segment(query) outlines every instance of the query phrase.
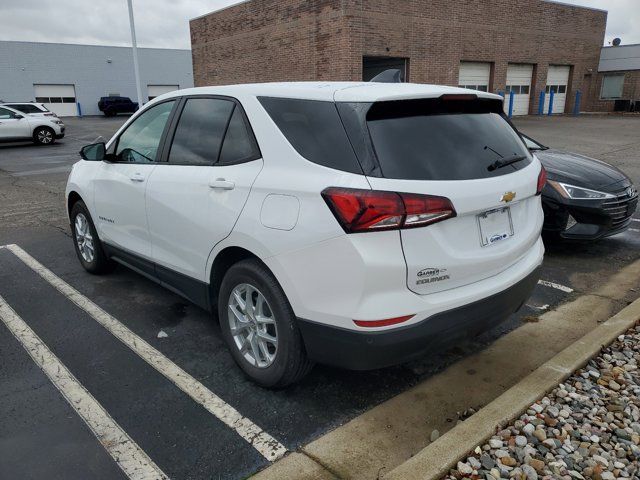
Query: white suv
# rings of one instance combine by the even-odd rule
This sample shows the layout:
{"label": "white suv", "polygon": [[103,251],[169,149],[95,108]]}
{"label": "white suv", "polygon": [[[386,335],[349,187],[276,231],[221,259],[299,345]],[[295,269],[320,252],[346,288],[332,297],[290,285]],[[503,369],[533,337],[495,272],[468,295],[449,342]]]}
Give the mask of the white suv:
{"label": "white suv", "polygon": [[540,235],[543,219],[540,196],[546,173],[503,114],[501,96],[446,87],[410,84],[336,83],[277,83],[188,89],[159,96],[134,115],[108,143],[85,146],[67,181],[67,206],[79,260],[88,272],[107,272],[114,261],[124,264],[217,314],[223,335],[238,365],[258,384],[274,388],[296,382],[317,362],[355,369],[373,369],[398,363],[498,325],[523,304],[536,284],[544,250]]}
{"label": "white suv", "polygon": [[10,142],[26,140],[30,140],[39,145],[48,145],[54,143],[56,139],[60,139],[64,137],[65,133],[65,124],[57,117],[31,116],[9,107],[5,105],[0,105],[0,141]]}

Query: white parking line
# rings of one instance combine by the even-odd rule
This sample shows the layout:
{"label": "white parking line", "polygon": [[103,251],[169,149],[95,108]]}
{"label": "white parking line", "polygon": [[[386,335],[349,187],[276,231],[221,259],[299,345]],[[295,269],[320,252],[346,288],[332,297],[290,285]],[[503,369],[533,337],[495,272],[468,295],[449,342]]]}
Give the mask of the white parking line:
{"label": "white parking line", "polygon": [[562,291],[566,293],[570,293],[574,291],[572,288],[562,285],[548,281],[542,280],[538,280],[538,284],[548,287],[556,289]]}
{"label": "white parking line", "polygon": [[629,228],[629,231],[636,232],[640,232],[640,229]]}
{"label": "white parking line", "polygon": [[34,361],[43,371],[58,390],[84,421],[96,437],[126,475],[133,480],[145,480],[168,479],[168,477],[127,434],[113,419],[108,413],[80,383],[66,367],[14,310],[13,310],[0,295],[0,319],[25,349]]}
{"label": "white parking line", "polygon": [[640,219],[633,218],[632,221],[635,222],[640,222]]}
{"label": "white parking line", "polygon": [[83,310],[144,360],[217,418],[235,431],[269,461],[274,461],[283,456],[287,451],[283,445],[208,389],[189,374],[116,319],[41,264],[17,245],[4,246],[9,250],[56,289]]}

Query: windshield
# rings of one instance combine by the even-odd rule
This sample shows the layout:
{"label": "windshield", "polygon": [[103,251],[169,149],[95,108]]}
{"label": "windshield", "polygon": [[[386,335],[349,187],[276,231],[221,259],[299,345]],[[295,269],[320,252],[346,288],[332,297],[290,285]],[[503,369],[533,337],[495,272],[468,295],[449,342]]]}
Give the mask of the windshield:
{"label": "windshield", "polygon": [[[525,167],[531,162],[531,157],[522,140],[501,113],[495,112],[491,104],[474,101],[456,101],[448,102],[437,99],[387,102],[375,103],[367,114],[367,124],[382,174],[386,178],[421,180],[465,180],[492,177],[506,174]],[[525,157],[523,161],[507,165],[503,168],[491,168],[498,159]]]}

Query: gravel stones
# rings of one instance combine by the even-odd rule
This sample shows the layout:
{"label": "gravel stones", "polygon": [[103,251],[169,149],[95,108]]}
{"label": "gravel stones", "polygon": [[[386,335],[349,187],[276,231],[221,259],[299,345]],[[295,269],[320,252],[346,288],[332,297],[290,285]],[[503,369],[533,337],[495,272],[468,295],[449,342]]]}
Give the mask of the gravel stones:
{"label": "gravel stones", "polygon": [[500,429],[483,445],[476,449],[476,454],[459,462],[446,478],[450,480],[468,478],[486,480],[514,479],[519,480],[595,480],[640,479],[640,349],[640,326],[617,338],[615,342],[550,393],[528,408],[526,412],[508,426]]}

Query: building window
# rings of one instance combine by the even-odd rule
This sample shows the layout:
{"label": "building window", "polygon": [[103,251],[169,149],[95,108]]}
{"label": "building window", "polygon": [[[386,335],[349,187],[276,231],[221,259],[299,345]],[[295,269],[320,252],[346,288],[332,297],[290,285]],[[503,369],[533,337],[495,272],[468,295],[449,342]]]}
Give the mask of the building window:
{"label": "building window", "polygon": [[605,75],[603,78],[600,97],[604,100],[611,99],[618,99],[622,98],[625,75]]}
{"label": "building window", "polygon": [[516,95],[520,95],[521,94],[525,95],[529,95],[530,90],[530,86],[528,85],[506,85],[505,89],[506,93],[508,93],[512,92]]}
{"label": "building window", "polygon": [[387,70],[395,69],[400,70],[400,77],[402,82],[408,81],[408,58],[388,57],[363,57],[363,81],[369,81],[379,74]]}
{"label": "building window", "polygon": [[475,90],[484,92],[488,92],[488,85],[459,85],[459,89],[460,88]]}

